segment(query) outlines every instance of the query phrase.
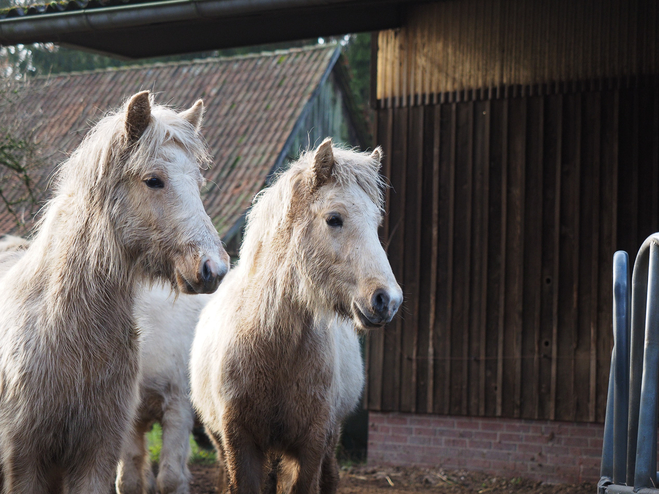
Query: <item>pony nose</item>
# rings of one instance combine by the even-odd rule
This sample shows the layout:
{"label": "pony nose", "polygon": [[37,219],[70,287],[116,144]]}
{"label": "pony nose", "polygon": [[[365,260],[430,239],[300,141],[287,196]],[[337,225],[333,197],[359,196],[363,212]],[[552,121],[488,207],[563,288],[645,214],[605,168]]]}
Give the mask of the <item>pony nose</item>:
{"label": "pony nose", "polygon": [[372,311],[379,316],[383,321],[388,322],[391,320],[396,313],[400,304],[400,297],[391,297],[387,290],[380,288],[374,292],[371,299]]}
{"label": "pony nose", "polygon": [[203,258],[200,263],[199,274],[199,280],[203,286],[204,292],[209,293],[214,291],[228,271],[228,266],[224,263],[218,264],[213,260],[209,258]]}

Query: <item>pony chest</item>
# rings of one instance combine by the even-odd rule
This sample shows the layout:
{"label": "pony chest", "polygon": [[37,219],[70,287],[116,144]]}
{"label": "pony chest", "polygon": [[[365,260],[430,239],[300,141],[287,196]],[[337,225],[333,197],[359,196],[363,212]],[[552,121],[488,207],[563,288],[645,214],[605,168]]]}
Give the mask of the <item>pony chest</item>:
{"label": "pony chest", "polygon": [[231,395],[239,395],[240,399],[249,401],[259,409],[282,409],[279,403],[304,402],[317,402],[326,400],[334,378],[334,365],[332,352],[327,352],[322,341],[315,337],[304,337],[296,341],[281,339],[276,342],[267,341],[255,342],[235,347],[225,367],[226,384],[233,388]]}

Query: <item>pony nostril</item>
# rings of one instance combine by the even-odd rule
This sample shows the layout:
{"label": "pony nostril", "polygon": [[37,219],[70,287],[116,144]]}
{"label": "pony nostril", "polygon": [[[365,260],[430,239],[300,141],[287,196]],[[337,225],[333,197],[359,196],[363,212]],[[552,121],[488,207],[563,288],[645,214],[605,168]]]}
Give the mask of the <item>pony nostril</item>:
{"label": "pony nostril", "polygon": [[202,280],[207,283],[208,282],[212,279],[213,275],[213,271],[210,260],[206,260],[203,264],[202,269],[201,276],[202,274]]}
{"label": "pony nostril", "polygon": [[379,289],[373,294],[371,302],[373,309],[376,313],[381,315],[386,313],[389,309],[389,305],[390,299],[388,294],[385,290]]}

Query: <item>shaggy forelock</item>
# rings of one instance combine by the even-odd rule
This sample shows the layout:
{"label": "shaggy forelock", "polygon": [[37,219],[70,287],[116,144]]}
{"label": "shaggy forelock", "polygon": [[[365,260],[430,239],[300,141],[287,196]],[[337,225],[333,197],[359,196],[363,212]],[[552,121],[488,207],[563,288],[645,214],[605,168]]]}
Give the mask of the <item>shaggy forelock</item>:
{"label": "shaggy forelock", "polygon": [[151,121],[139,140],[132,144],[128,140],[125,129],[126,104],[119,110],[111,112],[104,117],[92,128],[72,155],[59,168],[55,177],[55,185],[57,192],[65,187],[67,183],[84,184],[89,187],[94,186],[103,175],[110,173],[119,178],[126,175],[139,174],[152,164],[162,153],[162,146],[169,142],[175,142],[194,158],[200,167],[205,167],[211,162],[206,143],[191,123],[180,117],[172,108],[155,104],[151,101]]}
{"label": "shaggy forelock", "polygon": [[[246,231],[240,257],[250,257],[258,247],[258,243],[288,221],[289,209],[295,206],[294,201],[300,199],[295,196],[296,189],[306,187],[314,160],[315,150],[307,150],[302,153],[299,159],[291,164],[288,168],[277,175],[272,185],[256,195],[252,207],[247,216]],[[355,185],[361,188],[382,214],[384,213],[384,192],[386,181],[379,172],[381,163],[368,152],[360,152],[332,145],[335,162],[332,172],[332,180],[341,187],[348,187]],[[251,230],[256,233],[248,235]]]}

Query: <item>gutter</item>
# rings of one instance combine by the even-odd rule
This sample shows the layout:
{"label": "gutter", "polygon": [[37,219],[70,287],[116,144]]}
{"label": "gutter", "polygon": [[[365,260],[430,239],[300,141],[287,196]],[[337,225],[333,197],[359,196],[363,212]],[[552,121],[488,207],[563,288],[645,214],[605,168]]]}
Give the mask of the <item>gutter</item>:
{"label": "gutter", "polygon": [[[345,0],[168,0],[131,5],[88,9],[57,13],[48,13],[10,18],[0,20],[0,45],[23,44],[48,41],[57,41],[60,35],[77,33],[105,31],[156,24],[196,20],[204,20],[249,15],[261,15],[277,11],[343,6],[374,3],[373,1]],[[400,0],[386,0],[375,3],[383,4],[399,3]]]}

